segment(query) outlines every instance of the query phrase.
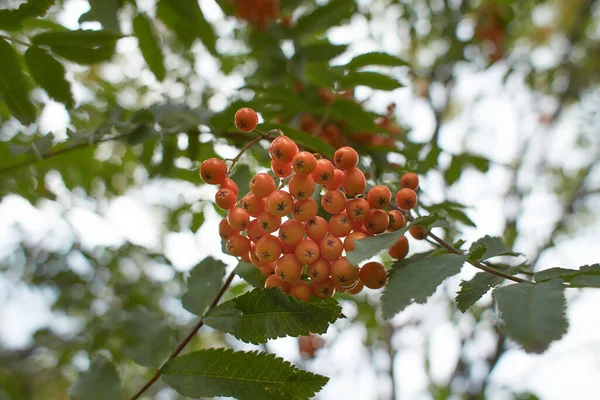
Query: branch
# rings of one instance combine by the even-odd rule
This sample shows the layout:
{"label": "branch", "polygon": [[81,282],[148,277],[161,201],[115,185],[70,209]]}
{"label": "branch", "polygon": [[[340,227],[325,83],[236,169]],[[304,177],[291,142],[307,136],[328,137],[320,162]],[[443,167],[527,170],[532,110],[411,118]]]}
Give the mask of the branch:
{"label": "branch", "polygon": [[[178,345],[168,359],[136,394],[131,397],[131,400],[135,400],[141,397],[160,377],[164,366],[171,360],[177,357],[180,353],[193,338],[201,327],[204,325],[204,317],[203,315],[190,332]],[[209,307],[204,314],[204,315],[217,305],[225,292],[229,287],[235,275],[236,274],[232,271]]]}
{"label": "branch", "polygon": [[31,46],[31,44],[9,36],[0,34],[0,38],[3,39],[29,47]]}

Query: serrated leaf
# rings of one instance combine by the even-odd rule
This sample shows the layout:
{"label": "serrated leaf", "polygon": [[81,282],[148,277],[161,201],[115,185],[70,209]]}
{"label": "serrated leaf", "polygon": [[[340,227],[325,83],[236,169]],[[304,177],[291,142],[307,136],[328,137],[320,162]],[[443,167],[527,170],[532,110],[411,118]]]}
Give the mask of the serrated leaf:
{"label": "serrated leaf", "polygon": [[144,58],[150,69],[159,81],[163,81],[165,77],[165,70],[163,56],[161,49],[158,42],[158,39],[153,30],[151,21],[144,14],[138,14],[133,20],[133,30],[136,37],[138,38],[140,50]]}
{"label": "serrated leaf", "polygon": [[460,285],[461,287],[455,299],[457,306],[460,311],[464,312],[473,305],[492,288],[502,282],[503,278],[499,276],[485,272],[478,272],[470,281],[462,281]]}
{"label": "serrated leaf", "polygon": [[369,237],[356,241],[354,250],[347,253],[347,257],[351,264],[357,265],[361,262],[370,258],[378,254],[382,251],[388,249],[397,242],[399,238],[413,226],[423,226],[427,227],[432,225],[438,219],[438,215],[434,213],[429,215],[416,218],[416,219],[398,231],[393,232]]}
{"label": "serrated leaf", "polygon": [[139,308],[127,314],[126,325],[124,331],[127,345],[126,352],[127,356],[140,365],[147,367],[159,368],[168,357],[171,351],[171,347],[172,333],[166,321],[154,313],[144,308]]}
{"label": "serrated leaf", "polygon": [[21,29],[21,23],[24,19],[29,18],[41,17],[45,15],[51,6],[54,4],[55,0],[29,0],[22,4],[16,9],[4,9],[0,10],[0,29],[9,31]]}
{"label": "serrated leaf", "polygon": [[486,252],[486,247],[483,243],[479,242],[479,243],[473,245],[470,250],[467,256],[468,256],[469,261],[477,262],[480,261]]}
{"label": "serrated leaf", "polygon": [[202,397],[233,397],[240,400],[308,400],[328,382],[328,378],[298,369],[288,362],[271,354],[255,352],[235,352],[229,349],[208,349],[195,352],[170,360],[162,370],[162,379],[179,393],[184,396],[197,398]]}
{"label": "serrated leaf", "polygon": [[354,69],[362,67],[371,65],[388,66],[408,66],[409,64],[405,61],[397,57],[387,53],[379,52],[369,52],[357,56],[352,59],[345,67],[349,69]]}
{"label": "serrated leaf", "polygon": [[53,99],[64,104],[68,110],[74,106],[74,102],[70,84],[65,78],[66,70],[62,64],[44,50],[38,47],[30,46],[25,53],[25,61],[31,74],[36,81],[48,94]]}
{"label": "serrated leaf", "polygon": [[208,257],[193,268],[187,282],[187,291],[182,298],[182,303],[185,309],[197,315],[202,316],[207,308],[215,298],[221,288],[224,275],[226,271],[226,265],[222,262]]}
{"label": "serrated leaf", "polygon": [[377,72],[365,71],[360,72],[356,71],[352,71],[339,80],[340,87],[345,88],[352,88],[358,86],[365,86],[374,89],[391,91],[404,86],[397,80],[389,76]]}
{"label": "serrated leaf", "polygon": [[120,32],[118,17],[118,13],[120,6],[120,0],[88,0],[90,5],[90,10],[79,17],[79,23],[90,21],[96,21],[100,22],[105,30],[113,32]]}
{"label": "serrated leaf", "polygon": [[476,259],[480,261],[485,260],[493,257],[500,256],[518,256],[521,254],[512,251],[502,242],[501,238],[497,237],[486,236],[473,243],[469,251],[471,252],[476,249],[481,245],[485,245],[485,252],[480,258]]}
{"label": "serrated leaf", "polygon": [[414,260],[410,258],[395,263],[389,273],[389,278],[381,298],[383,317],[389,319],[413,303],[425,303],[428,297],[432,295],[440,284],[448,277],[458,274],[463,264],[466,260],[466,256],[454,254],[446,254],[434,257]]}
{"label": "serrated leaf", "polygon": [[493,296],[497,306],[498,315],[502,322],[502,328],[506,334],[521,345],[528,352],[540,353],[544,352],[552,341],[560,339],[567,332],[568,324],[565,315],[566,302],[563,294],[564,284],[558,279],[536,284],[520,283],[497,288],[494,292]]}
{"label": "serrated leaf", "polygon": [[265,123],[259,125],[258,129],[265,132],[274,129],[280,129],[287,136],[299,145],[318,152],[327,157],[332,157],[336,150],[330,144],[319,138],[286,125],[278,124]]}
{"label": "serrated leaf", "polygon": [[343,21],[349,19],[353,14],[356,7],[354,1],[342,0],[332,0],[323,6],[315,8],[312,12],[302,15],[297,21],[292,30],[293,36],[301,36],[324,31],[331,27],[341,25]]}
{"label": "serrated leaf", "polygon": [[557,278],[569,283],[573,286],[580,287],[589,287],[600,288],[600,264],[595,264],[593,265],[586,265],[581,267],[577,270],[561,268],[552,268],[535,273],[534,278],[536,282],[542,282]]}
{"label": "serrated leaf", "polygon": [[24,74],[16,52],[12,46],[4,39],[0,39],[0,96],[10,110],[13,116],[23,124],[28,125],[36,121],[36,111],[35,107],[29,98],[29,91],[30,87],[26,77]]}
{"label": "serrated leaf", "polygon": [[72,400],[112,400],[120,398],[120,389],[121,383],[116,369],[107,358],[98,354],[93,357],[88,371],[81,373],[69,389],[68,394]]}
{"label": "serrated leaf", "polygon": [[335,45],[331,44],[328,40],[325,40],[307,45],[299,49],[299,53],[306,61],[311,62],[321,62],[328,61],[345,52],[347,48],[347,45]]}
{"label": "serrated leaf", "polygon": [[204,319],[205,324],[221,331],[231,334],[242,341],[256,344],[265,342],[269,339],[288,336],[294,337],[314,333],[325,333],[330,323],[334,322],[340,316],[341,308],[334,299],[323,300],[313,299],[307,303],[301,301],[277,289],[254,289],[254,290],[211,309],[206,315]]}
{"label": "serrated leaf", "polygon": [[263,288],[265,283],[266,278],[262,273],[259,268],[251,264],[241,261],[240,261],[234,271],[240,277],[253,286],[257,288]]}

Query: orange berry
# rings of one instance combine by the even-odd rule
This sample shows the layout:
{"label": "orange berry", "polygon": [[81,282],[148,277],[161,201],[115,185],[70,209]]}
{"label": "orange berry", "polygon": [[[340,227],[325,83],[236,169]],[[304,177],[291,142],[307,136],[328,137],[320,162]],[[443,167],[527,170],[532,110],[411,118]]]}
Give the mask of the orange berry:
{"label": "orange berry", "polygon": [[220,221],[219,226],[219,234],[222,240],[227,240],[233,236],[236,235],[240,234],[240,230],[233,229],[226,218],[224,218]]}
{"label": "orange berry", "polygon": [[330,273],[331,277],[336,284],[343,288],[347,288],[353,286],[358,279],[359,273],[359,268],[348,261],[346,257],[341,257],[336,260],[332,262],[331,269]]}
{"label": "orange berry", "polygon": [[363,239],[367,237],[367,235],[361,232],[353,232],[346,236],[346,237],[344,241],[344,248],[347,252],[352,251],[355,249],[355,241]]}
{"label": "orange berry", "polygon": [[342,186],[347,195],[352,196],[358,195],[364,193],[366,186],[366,180],[365,176],[361,170],[355,167],[345,171],[343,175]]}
{"label": "orange berry", "polygon": [[412,237],[418,240],[423,240],[427,237],[428,233],[428,232],[424,227],[420,226],[414,226],[409,229],[409,231]]}
{"label": "orange berry", "polygon": [[312,282],[317,282],[322,281],[330,277],[330,271],[331,263],[323,258],[321,256],[318,260],[313,263],[308,265],[307,270],[307,274],[311,279]]}
{"label": "orange berry", "polygon": [[377,262],[369,262],[364,265],[360,268],[359,277],[360,281],[367,287],[371,289],[379,289],[383,287],[387,282],[387,272],[385,268],[381,263]]}
{"label": "orange berry", "polygon": [[368,193],[367,198],[369,203],[373,209],[382,209],[386,207],[390,204],[392,197],[392,192],[387,186],[378,185],[371,188]]}
{"label": "orange berry", "polygon": [[369,217],[371,209],[369,202],[363,198],[356,198],[348,201],[346,209],[349,218],[354,221],[364,221]]}
{"label": "orange berry", "polygon": [[295,174],[290,180],[289,185],[289,189],[290,193],[294,198],[299,199],[306,199],[311,197],[314,192],[316,186],[314,181],[311,175]]}
{"label": "orange berry", "polygon": [[275,161],[277,160],[272,160],[271,163],[271,168],[275,176],[281,178],[285,178],[291,175],[293,170],[292,167],[291,163],[286,163]]}
{"label": "orange berry", "polygon": [[276,216],[271,214],[267,211],[263,211],[257,218],[258,223],[260,227],[264,232],[269,233],[275,232],[281,225],[281,217]]}
{"label": "orange berry", "polygon": [[364,285],[359,279],[355,285],[351,288],[345,291],[348,293],[351,294],[357,294],[361,292],[364,286]]}
{"label": "orange berry", "polygon": [[329,190],[322,196],[321,201],[322,208],[329,213],[334,215],[340,213],[346,209],[347,203],[347,199],[345,195],[341,191],[337,190]]}
{"label": "orange berry", "polygon": [[269,234],[268,233],[256,242],[255,248],[255,252],[259,260],[266,263],[276,261],[281,256],[282,252],[282,245],[280,240],[276,237]]}
{"label": "orange berry", "polygon": [[247,263],[250,263],[251,261],[249,251],[248,253],[244,253],[240,256],[241,260]]}
{"label": "orange berry", "polygon": [[273,178],[269,175],[265,173],[259,173],[254,176],[251,180],[249,186],[251,192],[255,195],[261,198],[265,198],[275,191],[276,186]]}
{"label": "orange berry", "polygon": [[241,108],[235,113],[234,120],[236,128],[242,132],[251,132],[257,127],[258,123],[258,115],[254,110],[250,108],[245,107]]}
{"label": "orange berry", "polygon": [[276,263],[274,262],[270,262],[272,263],[267,263],[260,266],[259,268],[261,272],[264,276],[268,278],[269,276],[274,274],[275,272],[275,267]]}
{"label": "orange berry", "polygon": [[313,154],[309,152],[305,151],[299,151],[293,158],[291,163],[293,168],[296,173],[308,175],[308,174],[312,174],[316,167],[317,161]]}
{"label": "orange berry", "polygon": [[332,279],[329,277],[321,281],[313,281],[311,284],[312,291],[314,296],[320,299],[327,299],[333,296],[335,292],[335,288],[334,283]]}
{"label": "orange berry", "polygon": [[293,203],[292,213],[293,217],[301,222],[305,222],[316,216],[318,208],[316,202],[311,198],[307,198],[309,199],[297,200]]}
{"label": "orange berry", "polygon": [[338,258],[342,255],[344,248],[342,241],[338,238],[332,235],[330,235],[321,240],[319,245],[320,253],[321,257],[328,261],[334,260]]}
{"label": "orange berry", "polygon": [[266,207],[268,212],[278,217],[283,217],[287,215],[292,211],[294,202],[292,196],[288,192],[281,190],[276,190],[269,195],[266,201]]}
{"label": "orange berry", "polygon": [[337,167],[342,170],[348,170],[353,168],[357,166],[359,157],[357,152],[352,148],[348,146],[345,146],[338,149],[334,154],[334,162]]}
{"label": "orange berry", "polygon": [[250,193],[243,197],[240,201],[239,207],[243,209],[251,216],[256,218],[261,213],[265,210],[266,204],[265,199],[259,197],[252,193]]}
{"label": "orange berry", "polygon": [[331,89],[323,87],[319,89],[319,97],[324,104],[328,105],[333,103],[335,99],[335,96]]}
{"label": "orange berry", "polygon": [[328,190],[337,190],[342,187],[343,174],[344,176],[343,171],[340,170],[335,168],[333,178],[331,179],[329,183],[322,185]]}
{"label": "orange berry", "polygon": [[415,207],[418,202],[418,198],[416,193],[413,189],[403,188],[396,193],[395,199],[398,207],[402,210],[406,211],[411,209]]}
{"label": "orange berry", "polygon": [[306,113],[301,116],[299,122],[299,126],[302,131],[312,134],[317,127],[319,126],[319,122],[310,114]]}
{"label": "orange berry", "polygon": [[282,244],[282,254],[294,254],[295,252],[296,245],[290,245],[283,243]]}
{"label": "orange berry", "polygon": [[[292,85],[290,90],[294,93],[299,93],[303,91],[304,89],[304,84],[300,81],[295,81]],[[282,17],[282,21],[285,26],[285,22],[287,19],[289,25],[291,19],[292,18],[288,15]]]}
{"label": "orange berry", "polygon": [[419,184],[419,179],[417,174],[410,172],[408,172],[403,175],[400,180],[400,184],[402,188],[406,188],[414,190],[416,190]]}
{"label": "orange berry", "polygon": [[379,209],[371,210],[371,211],[364,224],[366,229],[371,233],[375,234],[379,234],[384,232],[388,229],[389,225],[389,215],[386,211]]}
{"label": "orange berry", "polygon": [[310,219],[304,223],[304,229],[308,237],[318,243],[327,235],[328,231],[328,223],[323,217],[315,216]]}
{"label": "orange berry", "polygon": [[224,179],[220,186],[220,189],[229,189],[233,191],[237,197],[239,193],[239,189],[237,184],[232,179],[228,177]]}
{"label": "orange berry", "polygon": [[300,280],[302,274],[303,268],[302,264],[297,260],[295,254],[286,254],[279,259],[276,263],[275,269],[275,273],[279,278],[281,280],[285,282],[292,283]]}
{"label": "orange berry", "polygon": [[235,207],[237,200],[237,196],[232,190],[228,189],[219,189],[215,195],[215,202],[218,207],[225,210],[229,210]]}
{"label": "orange berry", "polygon": [[268,276],[265,282],[265,288],[267,289],[274,288],[278,288],[282,290],[283,292],[287,292],[289,289],[289,283],[281,281],[277,275],[275,274],[271,274],[273,275]]}
{"label": "orange berry", "polygon": [[217,185],[222,184],[227,176],[227,167],[224,161],[216,158],[211,158],[206,160],[201,164],[200,169],[200,175],[203,181],[208,184]]}
{"label": "orange berry", "polygon": [[226,244],[226,249],[229,254],[233,256],[240,257],[245,253],[249,253],[251,246],[250,240],[246,237],[241,235],[235,235],[228,240]]}
{"label": "orange berry", "polygon": [[272,159],[282,163],[290,163],[295,155],[298,151],[298,147],[289,137],[285,136],[279,136],[270,143],[269,152]]}
{"label": "orange berry", "polygon": [[304,302],[309,302],[312,296],[312,288],[307,282],[303,281],[299,281],[290,285],[288,293],[293,296]]}
{"label": "orange berry", "polygon": [[[356,220],[350,219],[350,223],[353,231],[361,231],[365,230],[364,225],[365,220],[366,222],[366,218],[363,220]],[[344,212],[346,216],[347,214],[348,216],[347,212]]]}
{"label": "orange berry", "polygon": [[343,214],[339,214],[332,216],[329,222],[329,232],[333,234],[334,236],[339,237],[344,237],[348,235],[352,229],[349,218]]}
{"label": "orange berry", "polygon": [[249,222],[249,223],[246,230],[247,235],[250,240],[255,243],[262,237],[267,233],[261,227],[258,220],[254,219]]}
{"label": "orange berry", "polygon": [[228,212],[227,219],[231,227],[235,230],[241,231],[245,230],[248,226],[250,218],[248,214],[243,208],[235,207]]}
{"label": "orange berry", "polygon": [[408,253],[409,249],[409,243],[406,236],[402,235],[394,245],[392,245],[388,251],[388,254],[393,258],[400,260],[404,259]]}
{"label": "orange berry", "polygon": [[290,219],[284,222],[283,222],[279,230],[279,237],[281,241],[284,245],[294,246],[304,239],[305,232],[304,227],[300,221],[295,219]]}
{"label": "orange berry", "polygon": [[311,264],[315,262],[319,258],[320,254],[320,250],[318,244],[313,241],[309,239],[305,239],[298,244],[295,251],[295,255],[298,261],[299,261],[303,264]]}
{"label": "orange berry", "polygon": [[257,256],[255,250],[255,244],[252,244],[249,253],[250,263],[257,267],[260,267],[267,264],[267,263],[260,261]]}
{"label": "orange berry", "polygon": [[388,230],[391,232],[396,231],[404,227],[405,223],[405,219],[403,215],[400,211],[396,210],[391,210],[388,212],[389,216],[389,223]]}
{"label": "orange berry", "polygon": [[325,185],[329,183],[333,179],[334,175],[334,167],[332,163],[328,160],[324,159],[320,159],[316,161],[316,166],[312,174],[313,179],[318,183]]}

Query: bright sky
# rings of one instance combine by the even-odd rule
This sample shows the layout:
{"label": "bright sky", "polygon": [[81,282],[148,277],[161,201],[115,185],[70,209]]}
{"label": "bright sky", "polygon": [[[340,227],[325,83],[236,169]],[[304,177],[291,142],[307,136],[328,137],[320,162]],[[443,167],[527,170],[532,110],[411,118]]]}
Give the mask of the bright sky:
{"label": "bright sky", "polygon": [[[96,202],[67,191],[56,174],[47,178],[49,186],[57,195],[57,201],[42,200],[36,208],[17,196],[6,196],[0,204],[0,259],[18,257],[17,249],[21,240],[54,251],[68,249],[75,239],[85,248],[120,245],[125,241],[163,251],[179,271],[187,270],[209,254],[233,266],[236,260],[220,253],[221,244],[216,234],[218,217],[211,207],[205,207],[206,222],[198,232],[165,232],[159,206],[173,204],[181,195],[187,201],[212,200],[215,188],[175,182],[150,182],[130,190],[126,195],[108,201]],[[514,346],[504,355],[491,378],[493,390],[489,399],[511,399],[510,391],[531,391],[543,399],[595,399],[600,378],[600,341],[596,338],[600,327],[600,290],[569,291],[570,332],[543,355],[528,355]],[[524,137],[531,135],[540,105],[518,81],[509,81],[507,89],[500,86],[506,67],[500,64],[484,72],[477,72],[469,66],[459,68],[454,101],[461,111],[441,132],[441,144],[446,151],[457,153],[466,148],[484,155],[499,163],[510,163],[520,154]],[[432,380],[445,385],[459,357],[460,337],[476,329],[476,341],[466,349],[469,358],[478,359],[488,356],[496,340],[490,332],[493,321],[492,315],[474,327],[473,318],[467,314],[454,323],[448,321],[451,311],[446,300],[453,297],[461,280],[477,272],[466,265],[459,276],[451,278],[425,305],[413,305],[391,321],[397,327],[414,320],[422,321],[419,326],[409,325],[399,330],[392,341],[398,352],[394,362],[398,399],[430,399],[424,358],[429,355]],[[326,337],[331,339],[316,361],[302,365],[333,379],[318,397],[324,399],[376,399],[389,397],[391,386],[387,374],[389,361],[385,353],[376,352],[373,360],[361,344],[366,334],[362,327],[350,326],[343,319],[331,327]],[[17,274],[0,274],[0,343],[11,348],[27,346],[32,331],[47,326],[61,333],[73,332],[78,326],[66,317],[52,313],[50,308],[57,295],[50,290],[33,290],[20,283]],[[493,165],[487,174],[469,171],[447,193],[448,198],[473,206],[468,215],[478,224],[478,229],[465,229],[464,239],[475,240],[486,234],[502,235],[505,211],[504,193],[511,178],[509,171],[501,165]],[[524,232],[515,249],[531,257],[558,216],[559,210],[550,185],[533,173],[525,174],[520,185],[534,189],[526,203],[520,228]],[[333,29],[329,36],[333,42],[350,43],[350,55],[381,48],[391,53],[403,51],[403,43],[395,35],[384,35],[383,46],[367,36],[370,31],[375,37],[402,29],[395,7],[385,13],[373,8],[382,18],[370,26],[362,17],[355,17],[349,26]],[[549,159],[573,169],[583,166],[590,158],[586,149],[572,150],[579,127],[579,108],[572,108],[553,129],[543,133],[544,140],[533,143],[532,159],[542,154]],[[559,267],[572,268],[600,261],[600,227],[596,219],[572,237],[561,238],[555,249],[546,252],[539,262],[541,268]],[[410,87],[389,93],[374,93],[368,105],[381,110],[391,101],[397,102],[399,117],[413,128],[412,138],[419,141],[430,140],[434,123],[432,113],[424,101],[413,96]],[[107,67],[112,76],[140,74],[142,61],[134,39],[123,39],[118,50],[127,56],[127,64]],[[62,136],[69,119],[61,106],[49,101],[40,122],[41,131],[48,129]],[[293,362],[300,362],[294,338],[271,341],[268,349]],[[425,198],[429,203],[444,199],[440,176],[432,174],[420,184]],[[88,9],[86,0],[69,0],[60,21],[77,29],[77,18]],[[238,77],[226,80],[210,62],[203,63],[202,76],[210,80],[221,79],[225,95],[233,93],[240,81]],[[219,21],[222,17],[213,0],[199,0],[210,21]],[[555,52],[548,49],[532,55],[539,65],[551,64]],[[223,157],[231,156],[236,150],[220,145],[216,151]],[[148,272],[160,279],[169,279],[169,273],[158,268]],[[74,256],[72,268],[83,272],[87,267]],[[141,9],[152,9],[153,0],[139,0]],[[352,304],[344,304],[344,313],[351,316],[356,312]],[[231,27],[230,22],[217,25],[224,35]],[[78,87],[76,93],[79,99],[86,98],[85,88]],[[379,292],[367,290],[367,294],[376,303]],[[163,94],[176,89],[158,87],[155,82],[150,82]],[[412,241],[413,250],[423,250],[427,246]],[[225,38],[218,44],[226,49],[233,45]],[[358,90],[359,97],[373,94],[366,90]],[[211,104],[222,107],[225,96]],[[198,57],[208,57],[199,45]],[[597,198],[590,209],[599,210]],[[403,71],[398,71],[398,78],[407,79]],[[485,370],[474,370],[474,375],[485,374]],[[159,397],[171,398],[168,390]],[[481,304],[491,301],[488,293]],[[256,348],[240,343],[239,348]]]}

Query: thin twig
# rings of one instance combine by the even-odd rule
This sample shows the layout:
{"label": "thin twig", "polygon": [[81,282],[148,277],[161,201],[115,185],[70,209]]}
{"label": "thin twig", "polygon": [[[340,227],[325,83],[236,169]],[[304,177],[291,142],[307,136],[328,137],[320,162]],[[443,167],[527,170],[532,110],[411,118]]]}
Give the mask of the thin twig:
{"label": "thin twig", "polygon": [[234,167],[240,159],[245,152],[249,149],[255,144],[259,142],[260,140],[269,138],[271,132],[269,132],[265,134],[259,132],[259,136],[258,136],[244,146],[236,156],[236,157],[230,160],[232,163],[229,168],[229,173],[231,173]]}
{"label": "thin twig", "polygon": [[28,47],[32,45],[31,44],[9,36],[0,34],[0,38],[3,39],[11,41]]}

